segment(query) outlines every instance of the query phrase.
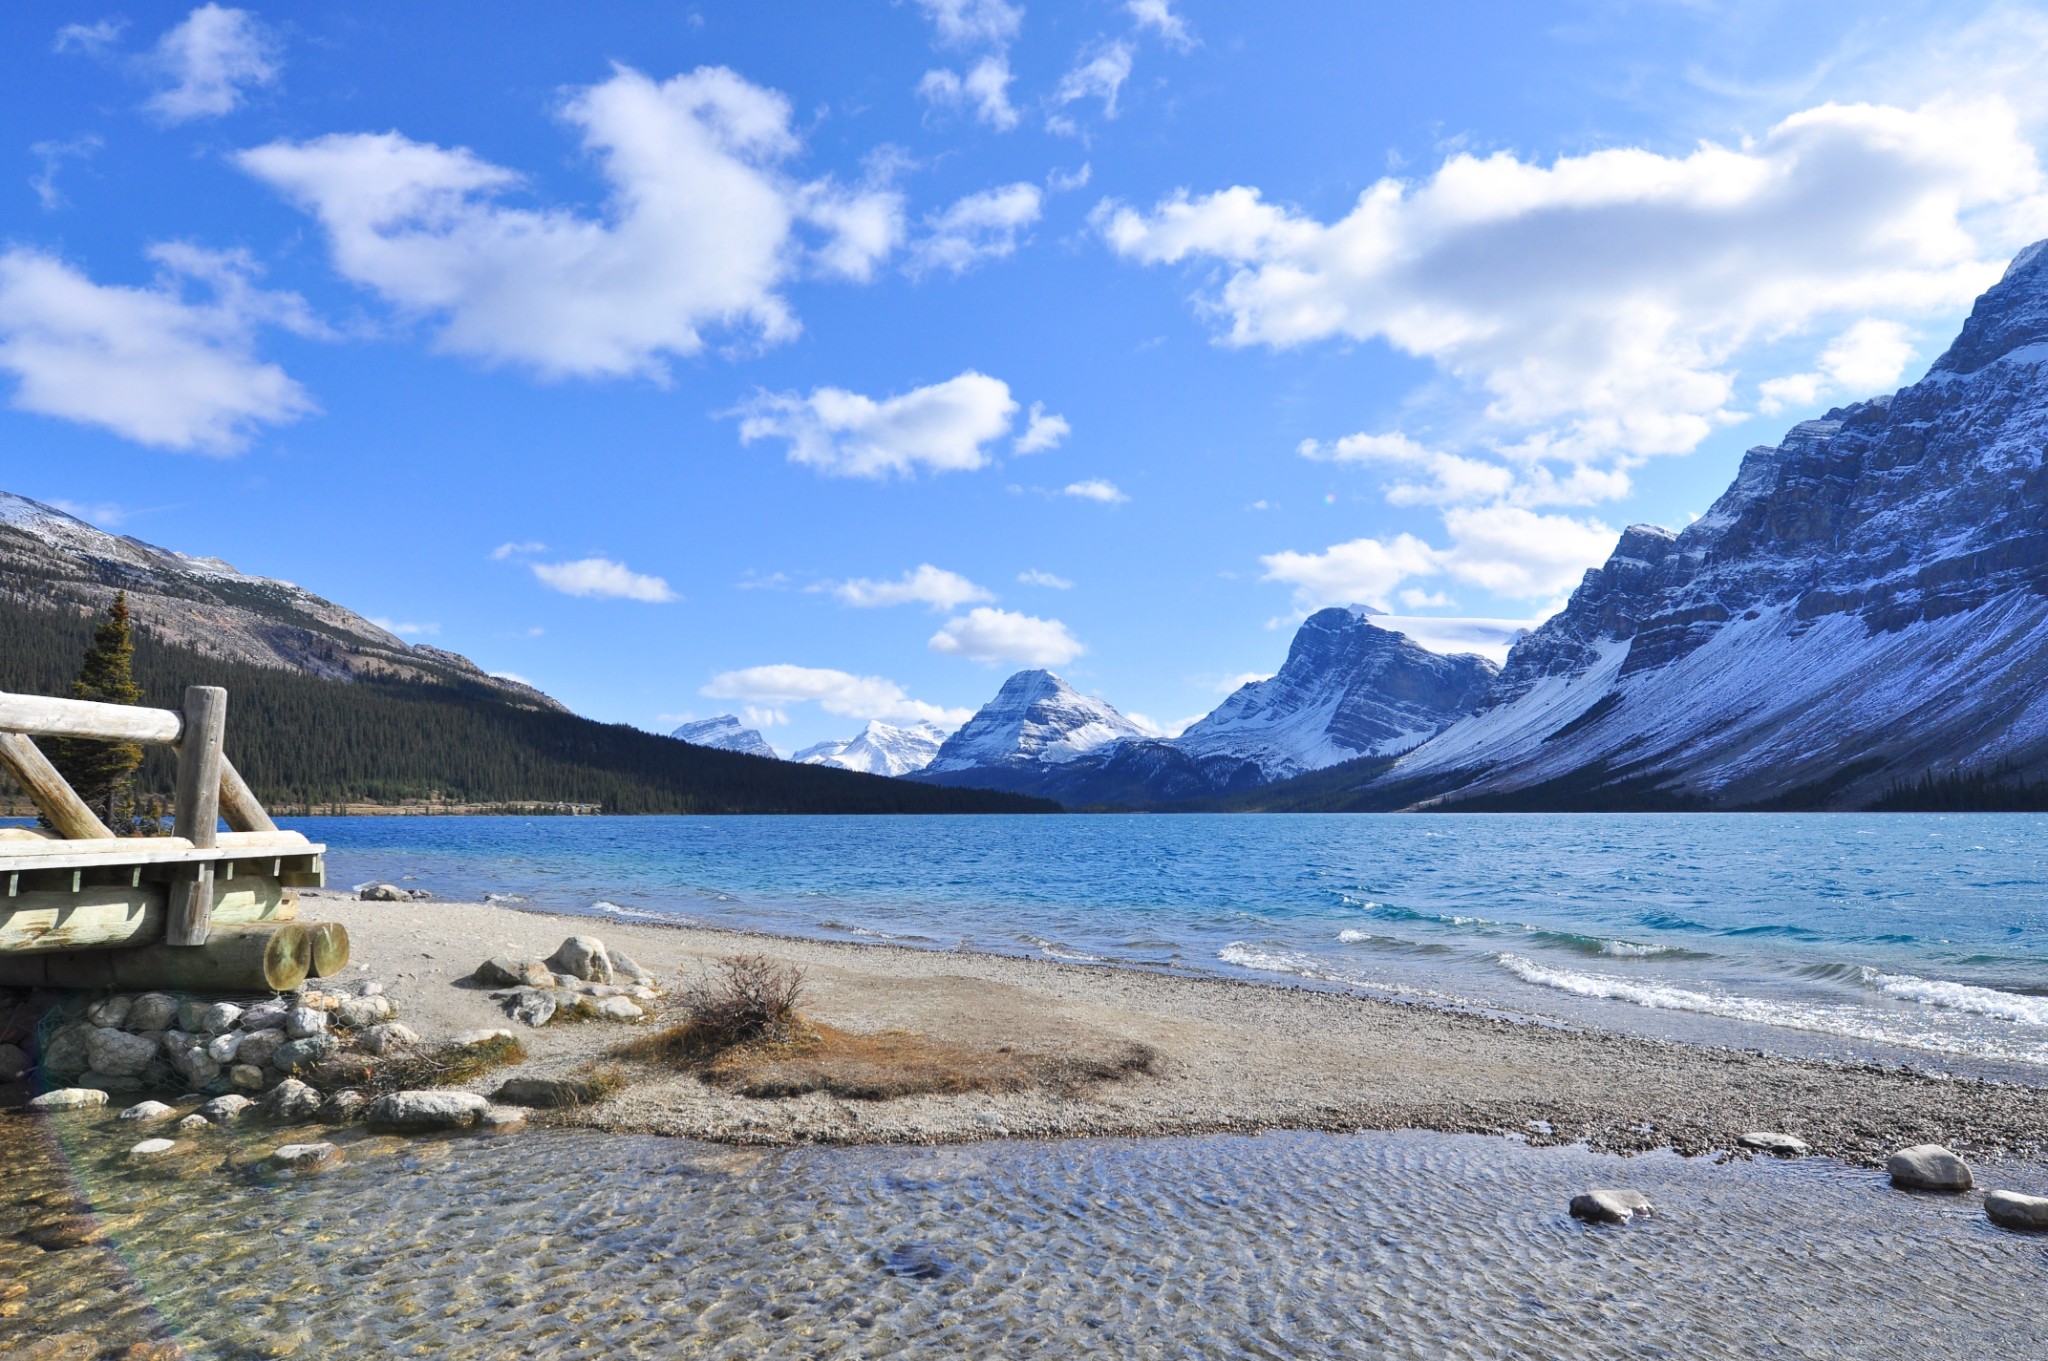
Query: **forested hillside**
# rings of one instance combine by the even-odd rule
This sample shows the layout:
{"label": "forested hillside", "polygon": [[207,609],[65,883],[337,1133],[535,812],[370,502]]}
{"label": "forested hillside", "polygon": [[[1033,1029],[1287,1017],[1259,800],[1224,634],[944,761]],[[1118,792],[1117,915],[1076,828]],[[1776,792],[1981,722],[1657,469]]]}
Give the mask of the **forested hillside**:
{"label": "forested hillside", "polygon": [[[347,681],[196,653],[152,637],[146,603],[138,601],[135,671],[150,704],[176,708],[186,684],[216,684],[229,689],[228,753],[268,805],[322,808],[348,802],[400,803],[434,798],[463,803],[559,802],[600,805],[606,813],[906,813],[1046,811],[1048,803],[984,791],[938,788],[827,767],[800,765],[698,747],[622,725],[602,724],[558,710],[517,704],[504,690],[481,684],[370,677]],[[41,608],[0,595],[0,691],[65,695],[90,637],[92,619],[73,610]],[[170,762],[158,749],[142,772],[145,786],[169,792]]]}

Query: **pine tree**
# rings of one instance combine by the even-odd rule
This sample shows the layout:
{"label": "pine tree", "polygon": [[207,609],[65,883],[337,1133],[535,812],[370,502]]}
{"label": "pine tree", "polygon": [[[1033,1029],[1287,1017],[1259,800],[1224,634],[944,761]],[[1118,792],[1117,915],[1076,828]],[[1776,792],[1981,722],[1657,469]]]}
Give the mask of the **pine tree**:
{"label": "pine tree", "polygon": [[[52,744],[51,759],[81,799],[119,833],[136,818],[133,778],[144,757],[138,744],[65,738]],[[144,696],[132,673],[134,645],[125,593],[118,593],[105,618],[98,624],[70,692],[74,698],[104,703],[134,705]]]}

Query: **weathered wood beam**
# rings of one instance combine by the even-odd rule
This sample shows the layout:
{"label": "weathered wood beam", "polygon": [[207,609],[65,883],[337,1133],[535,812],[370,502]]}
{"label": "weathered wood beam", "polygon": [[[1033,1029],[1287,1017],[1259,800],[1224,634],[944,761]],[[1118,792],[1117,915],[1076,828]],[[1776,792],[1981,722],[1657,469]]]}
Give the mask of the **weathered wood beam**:
{"label": "weathered wood beam", "polygon": [[203,945],[178,947],[160,943],[129,949],[0,955],[0,986],[114,990],[168,990],[239,995],[292,991],[304,984],[310,962],[311,936],[298,922],[268,922],[244,925],[220,925]]}
{"label": "weathered wood beam", "polygon": [[0,730],[47,737],[69,737],[141,743],[172,744],[181,741],[185,719],[173,711],[50,697],[0,693]]}
{"label": "weathered wood beam", "polygon": [[[190,686],[185,690],[183,732],[178,748],[174,834],[189,840],[197,850],[216,846],[222,789],[223,745],[228,695],[222,687]],[[172,947],[203,945],[208,937],[214,884],[210,864],[181,877],[172,886],[164,943]]]}
{"label": "weathered wood beam", "polygon": [[[167,886],[160,884],[86,884],[76,892],[54,889],[33,889],[0,899],[0,955],[129,947],[151,944],[161,939],[167,912]],[[297,898],[274,879],[244,876],[216,896],[213,911],[214,925],[293,920],[297,915]]]}
{"label": "weathered wood beam", "polygon": [[0,731],[0,762],[27,793],[43,816],[64,838],[73,840],[109,838],[114,835],[78,796],[61,774],[28,736],[18,731]]}
{"label": "weathered wood beam", "polygon": [[239,833],[275,833],[278,829],[242,776],[230,761],[223,754],[221,766],[220,812],[231,829]]}

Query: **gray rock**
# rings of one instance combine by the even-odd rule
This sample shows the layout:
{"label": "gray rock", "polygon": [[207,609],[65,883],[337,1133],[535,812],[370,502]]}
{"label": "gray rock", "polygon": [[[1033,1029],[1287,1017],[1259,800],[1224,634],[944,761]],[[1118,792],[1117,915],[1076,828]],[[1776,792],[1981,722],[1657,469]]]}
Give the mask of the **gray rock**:
{"label": "gray rock", "polygon": [[170,1028],[178,1018],[179,1005],[177,999],[167,994],[151,992],[139,995],[133,999],[123,1027],[134,1032],[161,1031]]}
{"label": "gray rock", "polygon": [[203,1046],[193,1044],[170,1054],[169,1059],[172,1069],[194,1089],[202,1089],[214,1083],[221,1075],[221,1065],[208,1056]]}
{"label": "gray rock", "polygon": [[389,1020],[393,1014],[393,1007],[388,998],[379,995],[364,997],[352,997],[342,999],[335,1013],[335,1019],[343,1027],[354,1030],[364,1029]]}
{"label": "gray rock", "polygon": [[266,1165],[273,1170],[293,1175],[302,1175],[326,1170],[340,1165],[345,1160],[342,1150],[332,1143],[322,1142],[283,1145],[272,1152],[266,1160]]}
{"label": "gray rock", "polygon": [[1887,1168],[1892,1184],[1901,1189],[1954,1193],[1970,1190],[1974,1184],[1973,1173],[1965,1161],[1952,1151],[1941,1145],[1923,1144],[1900,1150],[1889,1158]]}
{"label": "gray rock", "polygon": [[451,1037],[447,1042],[451,1047],[462,1048],[474,1048],[496,1040],[514,1038],[513,1032],[508,1029],[483,1029],[461,1032]]}
{"label": "gray rock", "polygon": [[626,995],[639,1002],[651,1002],[659,1000],[662,994],[658,989],[650,985],[640,984],[631,987],[626,990]]}
{"label": "gray rock", "polygon": [[551,990],[531,989],[522,989],[514,995],[510,1007],[510,1015],[518,1022],[533,1027],[543,1026],[552,1019],[558,1008],[558,1003]]}
{"label": "gray rock", "polygon": [[384,985],[378,979],[370,978],[359,983],[356,990],[356,995],[360,997],[367,997],[383,995]]}
{"label": "gray rock", "polygon": [[546,963],[554,972],[566,974],[589,982],[609,983],[613,980],[614,968],[606,949],[599,939],[589,936],[572,936],[565,941]]}
{"label": "gray rock", "polygon": [[1624,1188],[1595,1188],[1572,1198],[1569,1207],[1571,1217],[1593,1223],[1608,1224],[1627,1224],[1634,1216],[1654,1214],[1654,1206],[1642,1192]]}
{"label": "gray rock", "polygon": [[186,1027],[210,1035],[217,1035],[234,1030],[239,1023],[244,1010],[235,1004],[226,1002],[216,1002],[204,1008],[197,1017],[198,1025]]}
{"label": "gray rock", "polygon": [[89,1066],[88,1049],[89,1040],[96,1028],[85,1022],[75,1022],[56,1029],[42,1048],[42,1067],[46,1073],[61,1075],[74,1075],[85,1070]]}
{"label": "gray rock", "polygon": [[203,1033],[202,1021],[210,1004],[199,1000],[181,1000],[178,1004],[177,1023],[178,1028],[191,1033]]}
{"label": "gray rock", "polygon": [[611,949],[607,951],[615,974],[621,976],[635,983],[652,985],[655,981],[654,976],[648,971],[629,957],[615,949]]}
{"label": "gray rock", "polygon": [[230,1085],[239,1091],[246,1092],[261,1091],[266,1081],[263,1069],[258,1066],[239,1062],[230,1067],[227,1074]]}
{"label": "gray rock", "polygon": [[587,1080],[572,1078],[541,1078],[527,1077],[506,1079],[492,1096],[493,1101],[509,1105],[549,1108],[579,1105],[597,1098],[596,1086]]}
{"label": "gray rock", "polygon": [[254,1103],[247,1097],[237,1094],[227,1094],[208,1100],[197,1108],[194,1114],[211,1124],[222,1125],[237,1123]]}
{"label": "gray rock", "polygon": [[158,1046],[152,1039],[113,1029],[95,1028],[88,1039],[87,1046],[89,1063],[93,1071],[113,1076],[132,1077],[140,1075],[157,1058]]}
{"label": "gray rock", "polygon": [[247,1032],[233,1031],[213,1035],[205,1045],[206,1054],[216,1062],[225,1065],[234,1063],[247,1036]]}
{"label": "gray rock", "polygon": [[359,1039],[362,1048],[373,1055],[381,1056],[399,1049],[415,1046],[419,1043],[419,1036],[403,1023],[388,1022],[373,1026],[363,1032]]}
{"label": "gray rock", "polygon": [[526,1110],[488,1105],[479,1117],[478,1128],[486,1133],[511,1133],[524,1128],[528,1118]]}
{"label": "gray rock", "polygon": [[189,1135],[208,1131],[214,1128],[212,1124],[204,1115],[194,1113],[181,1118],[178,1122],[176,1128],[181,1132]]}
{"label": "gray rock", "polygon": [[359,1118],[369,1103],[369,1098],[360,1091],[349,1089],[333,1093],[323,1105],[319,1117],[323,1122],[331,1124],[343,1124]]}
{"label": "gray rock", "polygon": [[151,1138],[137,1143],[128,1151],[127,1158],[132,1161],[153,1161],[168,1155],[178,1147],[176,1141],[166,1138]]}
{"label": "gray rock", "polygon": [[1988,1219],[2001,1227],[2022,1231],[2048,1231],[2048,1198],[2004,1190],[1991,1190],[1984,1195],[1984,1206]]}
{"label": "gray rock", "polygon": [[30,1100],[27,1104],[30,1110],[43,1111],[69,1111],[104,1107],[107,1103],[107,1093],[103,1090],[84,1088],[62,1088],[45,1093]]}
{"label": "gray rock", "polygon": [[288,1077],[266,1094],[257,1105],[263,1118],[274,1124],[299,1123],[310,1120],[318,1113],[324,1102],[322,1094],[306,1083]]}
{"label": "gray rock", "polygon": [[336,1037],[328,1034],[316,1034],[288,1042],[277,1049],[271,1064],[285,1073],[293,1073],[310,1069],[341,1050],[341,1043]]}
{"label": "gray rock", "polygon": [[0,1083],[12,1082],[21,1078],[27,1073],[32,1065],[27,1052],[15,1045],[7,1043],[0,1043]]}
{"label": "gray rock", "polygon": [[554,983],[553,975],[546,964],[533,960],[523,960],[510,956],[500,955],[487,960],[477,968],[472,976],[476,981],[491,986],[523,986],[552,987]]}
{"label": "gray rock", "polygon": [[151,1033],[163,1052],[167,1057],[192,1046],[200,1039],[189,1032],[176,1028]]}
{"label": "gray rock", "polygon": [[284,1028],[288,1037],[293,1040],[300,1040],[310,1036],[324,1034],[328,1028],[328,1014],[322,1010],[303,1005],[294,1009],[286,1015]]}
{"label": "gray rock", "polygon": [[1806,1142],[1792,1135],[1778,1132],[1752,1132],[1739,1135],[1738,1144],[1743,1148],[1785,1158],[1804,1157],[1811,1151]]}
{"label": "gray rock", "polygon": [[283,1031],[286,1018],[293,1008],[291,1004],[282,1000],[275,999],[259,1003],[245,1010],[239,1020],[239,1027],[245,1031],[254,1032],[272,1029]]}
{"label": "gray rock", "polygon": [[366,1114],[366,1121],[374,1129],[405,1133],[474,1128],[478,1124],[489,1104],[482,1096],[458,1091],[405,1091],[385,1094],[372,1102]]}
{"label": "gray rock", "polygon": [[244,1032],[236,1057],[238,1062],[261,1067],[270,1063],[278,1051],[287,1041],[286,1033],[279,1027]]}
{"label": "gray rock", "polygon": [[397,886],[387,883],[375,883],[363,887],[358,894],[359,900],[371,902],[406,902],[411,900],[411,895]]}
{"label": "gray rock", "polygon": [[177,1113],[175,1108],[160,1101],[148,1100],[121,1111],[119,1118],[124,1121],[132,1121],[144,1124],[156,1123],[173,1117]]}
{"label": "gray rock", "polygon": [[116,994],[93,1004],[87,1011],[87,1019],[95,1026],[120,1028],[127,1020],[133,1001],[129,995]]}
{"label": "gray rock", "polygon": [[632,1001],[622,995],[598,999],[595,1004],[596,1014],[602,1019],[619,1022],[634,1022],[645,1018],[645,1012]]}

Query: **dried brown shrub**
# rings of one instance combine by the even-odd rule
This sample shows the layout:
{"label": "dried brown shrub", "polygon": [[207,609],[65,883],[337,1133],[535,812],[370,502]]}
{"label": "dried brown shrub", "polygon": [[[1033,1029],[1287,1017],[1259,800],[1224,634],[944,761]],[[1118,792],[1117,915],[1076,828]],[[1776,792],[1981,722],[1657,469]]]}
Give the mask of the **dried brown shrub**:
{"label": "dried brown shrub", "polygon": [[803,969],[758,954],[726,957],[718,961],[715,973],[695,979],[681,994],[681,1008],[697,1046],[712,1052],[751,1042],[789,1043],[798,1037],[802,1024],[798,1009],[804,995],[805,975]]}
{"label": "dried brown shrub", "polygon": [[529,1054],[517,1036],[499,1035],[477,1044],[460,1046],[451,1044],[401,1051],[379,1062],[367,1085],[374,1092],[413,1090],[466,1083],[498,1068],[525,1061]]}

